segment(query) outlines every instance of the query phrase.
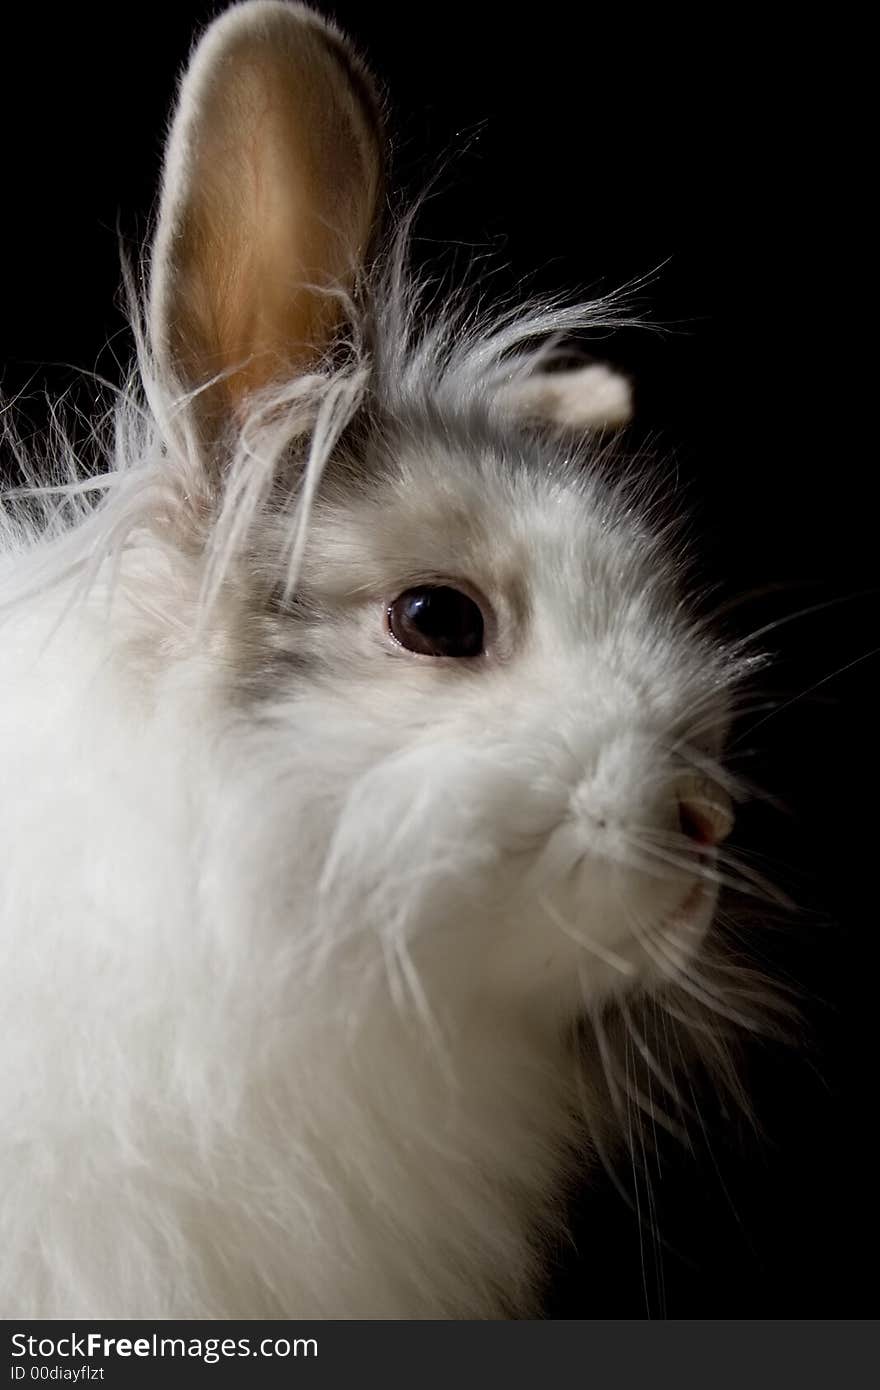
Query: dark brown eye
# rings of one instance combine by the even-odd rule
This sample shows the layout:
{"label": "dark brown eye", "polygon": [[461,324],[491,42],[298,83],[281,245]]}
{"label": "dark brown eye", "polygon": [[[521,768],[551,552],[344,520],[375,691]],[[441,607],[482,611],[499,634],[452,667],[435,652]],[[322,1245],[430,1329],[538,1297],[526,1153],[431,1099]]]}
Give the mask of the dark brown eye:
{"label": "dark brown eye", "polygon": [[407,590],[391,603],[388,609],[388,626],[393,637],[406,649],[421,654],[446,657],[474,657],[482,653],[484,642],[484,619],[479,606],[469,596],[454,588],[445,586],[424,586]]}

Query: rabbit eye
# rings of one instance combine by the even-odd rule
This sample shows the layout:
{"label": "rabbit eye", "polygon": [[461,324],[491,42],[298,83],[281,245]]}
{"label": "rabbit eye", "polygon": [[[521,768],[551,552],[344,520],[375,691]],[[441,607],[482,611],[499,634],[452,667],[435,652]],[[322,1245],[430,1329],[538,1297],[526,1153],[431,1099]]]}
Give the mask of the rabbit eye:
{"label": "rabbit eye", "polygon": [[482,654],[484,642],[484,619],[478,603],[459,590],[445,586],[423,586],[407,590],[391,603],[387,611],[387,620],[390,633],[401,646],[415,653],[446,657],[473,657]]}

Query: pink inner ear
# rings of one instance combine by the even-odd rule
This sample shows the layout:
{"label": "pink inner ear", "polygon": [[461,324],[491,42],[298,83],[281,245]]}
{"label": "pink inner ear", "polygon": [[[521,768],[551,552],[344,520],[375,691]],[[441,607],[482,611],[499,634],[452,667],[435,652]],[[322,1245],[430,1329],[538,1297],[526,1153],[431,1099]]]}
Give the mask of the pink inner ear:
{"label": "pink inner ear", "polygon": [[379,212],[384,158],[380,103],[369,76],[333,26],[300,5],[258,4],[232,6],[205,34],[187,72],[166,155],[160,219],[154,247],[151,298],[154,339],[171,377],[186,387],[212,385],[197,398],[211,433],[256,393],[305,370],[329,345],[344,314],[339,291],[351,294],[361,272]]}

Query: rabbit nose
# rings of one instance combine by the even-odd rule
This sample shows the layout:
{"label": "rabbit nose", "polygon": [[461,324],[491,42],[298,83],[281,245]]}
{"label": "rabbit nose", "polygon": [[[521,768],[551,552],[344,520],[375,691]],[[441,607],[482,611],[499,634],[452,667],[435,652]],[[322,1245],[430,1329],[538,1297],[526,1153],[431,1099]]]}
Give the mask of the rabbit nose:
{"label": "rabbit nose", "polygon": [[729,795],[715,782],[703,777],[688,775],[681,780],[678,786],[679,821],[681,830],[699,848],[709,849],[717,845],[729,835],[734,823],[733,807]]}

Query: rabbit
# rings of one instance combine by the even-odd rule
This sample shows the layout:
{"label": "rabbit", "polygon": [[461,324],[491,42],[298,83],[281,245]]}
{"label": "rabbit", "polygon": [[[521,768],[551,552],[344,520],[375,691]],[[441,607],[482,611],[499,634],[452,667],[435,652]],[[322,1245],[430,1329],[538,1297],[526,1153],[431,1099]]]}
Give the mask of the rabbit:
{"label": "rabbit", "polygon": [[616,469],[613,432],[630,415],[630,383],[610,366],[557,363],[558,339],[615,319],[615,303],[542,303],[475,313],[458,300],[433,312],[409,265],[406,220],[387,234],[384,99],[363,61],[331,21],[287,0],[246,0],[215,18],[194,47],[171,124],[145,286],[129,271],[138,367],[119,395],[102,466],[85,478],[63,459],[6,494],[0,538],[0,905],[3,1133],[0,1142],[0,1314],[32,1319],[501,1319],[538,1317],[573,1178],[594,1165],[602,1134],[616,1129],[610,1021],[646,998],[660,1006],[712,951],[720,848],[734,821],[724,742],[732,697],[750,662],[695,616],[682,594],[682,547],[657,520],[658,492]]}

